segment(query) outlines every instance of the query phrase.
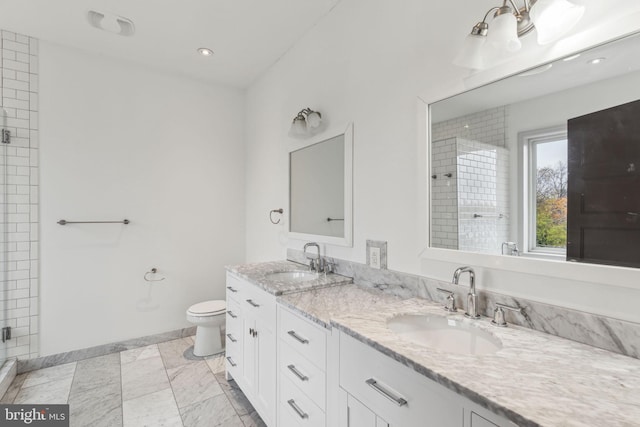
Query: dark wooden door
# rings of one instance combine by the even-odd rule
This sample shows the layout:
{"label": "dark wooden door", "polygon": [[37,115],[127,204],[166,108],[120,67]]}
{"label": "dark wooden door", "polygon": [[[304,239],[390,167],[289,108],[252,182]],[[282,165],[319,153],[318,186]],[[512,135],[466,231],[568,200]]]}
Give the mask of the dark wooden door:
{"label": "dark wooden door", "polygon": [[640,267],[640,100],[568,120],[568,183],[567,260],[572,261]]}

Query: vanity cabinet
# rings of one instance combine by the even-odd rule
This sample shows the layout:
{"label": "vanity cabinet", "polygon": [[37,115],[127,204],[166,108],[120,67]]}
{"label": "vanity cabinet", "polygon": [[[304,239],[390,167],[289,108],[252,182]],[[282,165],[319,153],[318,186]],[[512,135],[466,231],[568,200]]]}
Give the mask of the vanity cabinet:
{"label": "vanity cabinet", "polygon": [[514,427],[513,423],[487,411],[465,398],[434,382],[367,345],[341,332],[339,339],[339,385],[342,390],[341,407],[341,427],[378,427],[382,426],[397,427]]}
{"label": "vanity cabinet", "polygon": [[343,416],[341,417],[342,423],[339,427],[393,427],[384,420],[375,414],[374,412],[352,396],[342,391],[343,397],[345,403]]}
{"label": "vanity cabinet", "polygon": [[278,427],[300,427],[304,426],[323,427],[327,426],[327,344],[329,331],[313,323],[282,306],[278,306],[278,328],[279,422]]}
{"label": "vanity cabinet", "polygon": [[275,425],[276,403],[276,297],[266,292],[254,285],[227,272],[227,307],[226,364],[227,373],[231,375],[268,426]]}

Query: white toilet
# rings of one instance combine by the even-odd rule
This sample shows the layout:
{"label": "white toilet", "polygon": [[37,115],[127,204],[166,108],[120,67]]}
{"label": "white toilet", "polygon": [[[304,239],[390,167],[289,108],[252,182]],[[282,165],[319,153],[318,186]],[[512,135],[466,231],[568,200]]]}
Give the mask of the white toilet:
{"label": "white toilet", "polygon": [[222,345],[220,327],[225,323],[226,303],[224,300],[211,300],[192,305],[186,312],[186,316],[187,320],[197,326],[194,348],[193,352],[195,356],[207,356],[225,351]]}

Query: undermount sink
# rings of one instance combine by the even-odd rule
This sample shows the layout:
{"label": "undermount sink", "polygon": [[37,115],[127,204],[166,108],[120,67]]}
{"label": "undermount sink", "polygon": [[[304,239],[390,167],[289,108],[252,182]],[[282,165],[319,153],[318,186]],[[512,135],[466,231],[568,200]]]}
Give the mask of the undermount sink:
{"label": "undermount sink", "polygon": [[275,280],[280,281],[284,281],[303,282],[318,279],[319,275],[315,272],[300,270],[296,270],[294,271],[281,271],[270,273],[266,275],[267,279]]}
{"label": "undermount sink", "polygon": [[490,333],[473,325],[473,320],[461,320],[443,316],[433,315],[400,315],[388,320],[387,324],[390,330],[394,332],[404,340],[427,347],[451,353],[471,355],[482,355],[493,354],[502,348],[502,342]]}

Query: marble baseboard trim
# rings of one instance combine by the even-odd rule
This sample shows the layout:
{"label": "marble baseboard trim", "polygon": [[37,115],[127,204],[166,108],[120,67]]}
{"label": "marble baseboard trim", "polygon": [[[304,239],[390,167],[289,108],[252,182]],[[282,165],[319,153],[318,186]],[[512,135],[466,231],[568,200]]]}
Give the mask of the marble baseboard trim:
{"label": "marble baseboard trim", "polygon": [[5,361],[5,362],[0,369],[0,399],[2,398],[8,389],[15,378],[17,374],[17,365],[18,367],[17,359],[13,358]]}
{"label": "marble baseboard trim", "polygon": [[[522,316],[508,311],[505,315],[508,323],[528,328],[628,356],[640,359],[640,324],[567,308],[497,293],[479,290],[479,305],[482,310],[480,314],[491,317],[496,302],[523,308]],[[387,293],[404,298],[420,297],[431,301],[442,302],[443,298],[435,288],[443,288],[454,292],[457,306],[465,307],[466,287],[456,286],[448,282],[421,276],[389,270],[374,269],[364,264],[333,258],[336,273],[353,278],[354,283],[379,289]],[[287,249],[287,260],[300,263],[308,263],[301,250]]]}
{"label": "marble baseboard trim", "polygon": [[22,373],[58,365],[74,362],[91,358],[147,346],[190,336],[195,334],[196,327],[190,327],[167,332],[103,345],[62,353],[31,359],[23,360],[19,360],[17,364],[17,372]]}

